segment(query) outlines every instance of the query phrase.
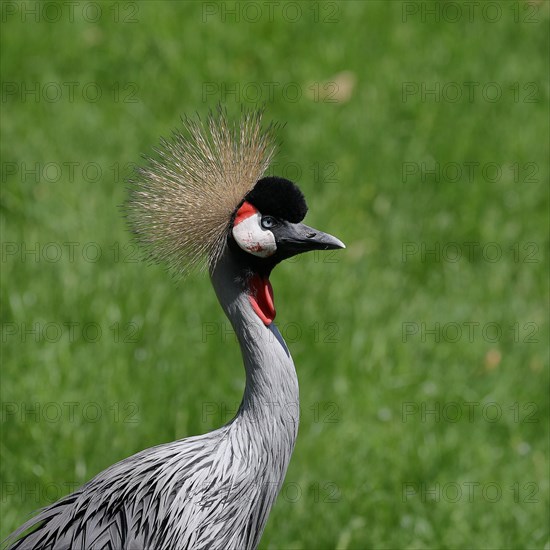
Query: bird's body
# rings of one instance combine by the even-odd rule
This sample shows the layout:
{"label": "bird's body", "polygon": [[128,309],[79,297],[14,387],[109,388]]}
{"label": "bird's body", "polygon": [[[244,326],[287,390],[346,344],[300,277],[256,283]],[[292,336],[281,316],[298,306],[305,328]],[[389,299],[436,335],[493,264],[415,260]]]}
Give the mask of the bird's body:
{"label": "bird's body", "polygon": [[102,472],[75,492],[44,509],[10,536],[11,550],[93,550],[252,549],[256,548],[284,478],[296,440],[299,420],[299,396],[296,372],[288,349],[273,321],[275,313],[269,275],[274,266],[283,259],[307,250],[344,247],[339,240],[299,223],[307,209],[301,192],[289,181],[276,178],[264,178],[237,204],[223,239],[214,233],[215,261],[209,261],[211,280],[223,310],[231,322],[239,341],[246,373],[246,384],[242,403],[234,419],[215,431],[150,448],[121,461]]}
{"label": "bird's body", "polygon": [[55,550],[97,550],[107,548],[119,550],[145,550],[181,548],[206,549],[248,549],[256,547],[285,475],[297,434],[299,417],[298,383],[292,358],[275,324],[265,326],[252,309],[242,282],[242,274],[227,250],[217,265],[211,277],[222,306],[238,337],[245,358],[246,382],[244,397],[236,417],[226,425],[212,432],[153,447],[119,462],[101,473],[74,493],[45,509],[21,529],[43,522],[40,528],[13,547],[22,550],[48,549]]}

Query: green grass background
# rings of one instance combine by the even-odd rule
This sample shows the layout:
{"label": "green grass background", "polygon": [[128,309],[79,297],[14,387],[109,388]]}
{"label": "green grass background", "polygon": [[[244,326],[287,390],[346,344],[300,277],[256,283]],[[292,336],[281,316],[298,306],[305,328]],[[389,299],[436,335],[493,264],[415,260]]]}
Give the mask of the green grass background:
{"label": "green grass background", "polygon": [[[266,103],[268,118],[286,122],[275,172],[297,179],[309,201],[308,223],[339,236],[349,247],[339,254],[305,256],[279,267],[272,276],[280,326],[289,341],[301,384],[302,423],[284,489],[271,514],[260,548],[548,548],[548,98],[548,2],[503,2],[484,14],[478,6],[470,22],[465,3],[459,18],[442,3],[363,2],[274,4],[271,18],[266,2],[240,4],[240,22],[230,12],[234,3],[156,2],[101,4],[102,15],[79,3],[71,17],[66,4],[53,4],[35,20],[22,3],[4,2],[1,45],[2,94],[2,395],[1,536],[5,536],[31,513],[120,459],[149,446],[213,429],[227,421],[242,396],[244,376],[239,353],[206,276],[174,283],[161,267],[138,263],[117,205],[124,201],[127,167],[177,126],[181,113],[205,112],[221,100],[236,118],[240,104]],[[454,262],[454,248],[441,258],[416,254],[403,258],[404,243],[431,248],[458,242],[466,255]],[[439,96],[403,95],[404,82],[434,87],[456,82],[465,95],[456,102],[451,84]],[[431,168],[437,161],[449,174],[403,177],[403,165]],[[55,102],[22,93],[35,85],[54,94],[56,83],[65,92]],[[63,250],[58,262],[20,253],[37,245],[44,255]],[[503,95],[493,102],[482,94],[488,83],[496,83]],[[403,340],[403,323],[415,323],[420,332]],[[81,328],[91,322],[102,328],[96,343],[93,328],[83,336]],[[56,330],[65,323],[79,323],[72,338],[66,325],[58,341]],[[421,328],[441,325],[441,342]],[[100,88],[103,96],[95,102],[82,94]],[[457,182],[450,163],[458,163],[465,172]],[[480,163],[472,178],[467,176],[465,163]],[[471,102],[463,82],[477,82]],[[98,261],[86,261],[95,251],[93,242],[103,251]],[[480,243],[470,258],[463,243]],[[38,322],[41,334],[21,334]],[[471,339],[464,323],[478,323]],[[39,164],[39,176],[21,173]],[[349,98],[343,91],[346,77],[352,86]],[[420,412],[439,407],[440,417]],[[495,325],[503,331],[499,339],[491,336]],[[436,8],[440,22],[424,11]],[[490,262],[496,246],[502,258]],[[73,175],[65,163],[77,163]]]}

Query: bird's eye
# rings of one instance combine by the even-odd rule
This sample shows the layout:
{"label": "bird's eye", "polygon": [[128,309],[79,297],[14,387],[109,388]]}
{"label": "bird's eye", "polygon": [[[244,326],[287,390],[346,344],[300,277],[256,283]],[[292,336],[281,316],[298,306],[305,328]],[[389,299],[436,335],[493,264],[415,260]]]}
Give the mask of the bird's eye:
{"label": "bird's eye", "polygon": [[263,216],[261,220],[261,224],[264,229],[268,229],[272,228],[276,226],[278,222],[277,221],[274,217],[270,216]]}

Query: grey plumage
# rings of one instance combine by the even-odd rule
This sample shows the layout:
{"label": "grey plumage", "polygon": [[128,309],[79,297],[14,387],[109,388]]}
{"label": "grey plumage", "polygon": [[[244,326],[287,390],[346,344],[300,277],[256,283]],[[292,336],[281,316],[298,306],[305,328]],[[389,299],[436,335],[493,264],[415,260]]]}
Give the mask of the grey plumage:
{"label": "grey plumage", "polygon": [[[205,259],[218,300],[237,334],[246,373],[246,387],[236,418],[216,431],[149,448],[108,468],[72,494],[42,510],[8,537],[9,550],[89,550],[256,549],[270,512],[282,484],[296,440],[299,418],[298,382],[292,358],[275,324],[269,273],[279,261],[308,250],[345,247],[338,239],[299,223],[308,209],[302,194],[293,183],[281,178],[261,178],[273,153],[269,132],[260,130],[261,113],[245,113],[238,129],[230,129],[222,110],[217,121],[210,115],[207,132],[201,125],[191,125],[189,142],[177,133],[172,143],[164,142],[161,160],[138,172],[127,211],[139,240],[154,257],[183,273]],[[262,214],[254,204],[261,204],[266,211]]]}
{"label": "grey plumage", "polygon": [[226,252],[212,273],[212,282],[222,304],[238,335],[245,362],[246,384],[243,400],[237,415],[230,423],[215,431],[147,449],[108,468],[74,493],[45,509],[15,532],[16,537],[34,525],[39,525],[37,531],[9,548],[21,550],[49,549],[54,550],[152,550],[193,548],[200,549],[247,549],[256,547],[284,477],[296,439],[299,418],[297,378],[291,357],[275,325],[265,326],[246,306],[236,266]]}

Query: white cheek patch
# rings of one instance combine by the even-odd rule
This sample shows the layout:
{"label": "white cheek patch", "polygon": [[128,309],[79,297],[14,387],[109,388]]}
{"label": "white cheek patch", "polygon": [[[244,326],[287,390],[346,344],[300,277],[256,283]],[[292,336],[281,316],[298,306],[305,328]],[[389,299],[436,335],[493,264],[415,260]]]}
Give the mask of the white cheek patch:
{"label": "white cheek patch", "polygon": [[257,212],[239,221],[233,227],[232,232],[233,236],[240,247],[247,252],[259,257],[265,258],[274,254],[277,248],[275,238],[272,232],[261,227],[261,214]]}

